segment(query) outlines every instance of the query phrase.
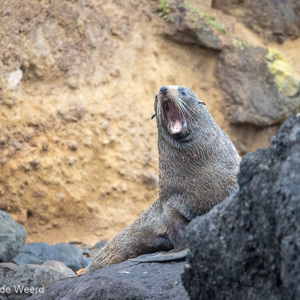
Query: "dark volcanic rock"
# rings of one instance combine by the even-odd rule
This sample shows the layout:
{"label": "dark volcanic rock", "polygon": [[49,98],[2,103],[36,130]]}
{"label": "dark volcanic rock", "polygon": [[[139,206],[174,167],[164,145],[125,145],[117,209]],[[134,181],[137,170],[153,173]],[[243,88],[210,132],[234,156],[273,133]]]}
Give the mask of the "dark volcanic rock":
{"label": "dark volcanic rock", "polygon": [[105,240],[100,240],[102,241],[97,242],[95,246],[91,249],[90,248],[89,255],[91,257],[95,257],[98,252],[105,246],[106,242]]}
{"label": "dark volcanic rock", "polygon": [[66,277],[65,275],[58,271],[53,268],[48,268],[44,266],[34,265],[29,264],[29,265],[18,266],[14,264],[10,263],[0,263],[0,288],[2,287],[2,290],[0,289],[0,300],[22,300],[27,298],[33,294],[37,292],[44,293],[44,287],[50,283]]}
{"label": "dark volcanic rock", "polygon": [[238,39],[232,39],[232,45],[223,50],[219,58],[216,74],[219,84],[224,93],[224,108],[226,112],[226,116],[231,123],[246,123],[258,126],[267,126],[282,122],[296,113],[300,111],[300,84],[296,75],[283,56],[275,49],[266,49],[259,47],[253,47]]}
{"label": "dark volcanic rock", "polygon": [[30,264],[41,264],[47,261],[53,260],[62,262],[63,263],[74,271],[84,268],[88,265],[88,263],[82,254],[79,248],[73,245],[66,243],[59,243],[55,245],[51,245],[43,243],[31,243],[27,244],[20,248],[18,255],[12,260],[19,265]]}
{"label": "dark volcanic rock", "polygon": [[67,277],[71,277],[76,275],[76,274],[73,270],[69,268],[64,264],[63,263],[58,261],[52,261],[47,261],[41,265],[45,267],[54,269],[61,273]]}
{"label": "dark volcanic rock", "polygon": [[53,284],[45,289],[45,293],[35,295],[30,299],[45,299],[49,300],[60,299],[69,300],[84,299],[99,299],[103,300],[108,299],[123,300],[128,299],[144,299],[159,300],[163,299],[182,300],[189,299],[180,279],[180,275],[184,266],[184,262],[156,263],[139,263],[127,261],[97,271],[91,274],[81,276],[60,281]]}
{"label": "dark volcanic rock", "polygon": [[5,212],[0,210],[0,262],[9,262],[17,253],[20,247],[25,244],[26,236],[26,232],[25,227],[15,222],[13,218]]}
{"label": "dark volcanic rock", "polygon": [[266,149],[261,149],[244,157],[238,178],[240,190],[215,207],[207,214],[193,220],[188,228],[189,251],[188,260],[182,279],[191,299],[253,299],[257,300],[274,299],[300,299],[300,172],[300,114],[286,121],[272,140],[270,147]]}
{"label": "dark volcanic rock", "polygon": [[295,39],[300,36],[300,0],[253,0],[249,1],[233,0],[212,0],[212,6],[225,12],[236,16],[247,26],[268,40],[276,41],[281,43],[287,38]]}
{"label": "dark volcanic rock", "polygon": [[222,44],[221,40],[216,32],[209,27],[206,17],[207,13],[199,10],[190,6],[187,2],[175,0],[168,1],[171,11],[167,18],[172,18],[173,21],[167,22],[166,30],[165,35],[173,40],[181,43],[194,44],[207,48],[217,50],[222,50]]}

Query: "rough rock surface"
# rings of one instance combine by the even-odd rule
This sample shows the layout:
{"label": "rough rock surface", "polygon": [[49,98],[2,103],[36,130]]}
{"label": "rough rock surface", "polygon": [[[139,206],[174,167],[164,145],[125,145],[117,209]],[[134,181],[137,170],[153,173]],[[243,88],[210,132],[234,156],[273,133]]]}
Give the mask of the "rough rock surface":
{"label": "rough rock surface", "polygon": [[0,287],[6,291],[0,290],[0,300],[22,300],[27,298],[38,291],[43,292],[45,286],[53,282],[66,277],[67,276],[53,268],[48,268],[44,266],[34,265],[30,264],[21,266],[18,266],[12,263],[0,263]]}
{"label": "rough rock surface", "polygon": [[287,38],[295,39],[300,36],[300,2],[297,0],[253,0],[249,1],[231,0],[212,0],[212,6],[225,12],[236,16],[247,26],[268,40],[276,41],[281,43]]}
{"label": "rough rock surface", "polygon": [[[166,25],[166,34],[169,38],[178,42],[191,44],[195,44],[207,48],[217,50],[221,50],[222,46],[221,40],[219,36],[215,31],[211,29],[205,18],[204,12],[198,10],[185,2],[176,0],[173,0],[168,2],[170,6],[170,13],[166,17],[167,20]],[[172,21],[167,21],[170,17]]]}
{"label": "rough rock surface", "polygon": [[10,215],[5,212],[0,210],[0,262],[9,262],[17,253],[20,247],[24,245],[26,238],[26,231],[24,227],[16,222],[14,220]]}
{"label": "rough rock surface", "polygon": [[38,243],[28,243],[21,247],[17,256],[12,261],[19,265],[30,264],[42,264],[47,261],[53,260],[62,262],[68,267],[74,271],[84,268],[89,264],[82,254],[80,249],[73,245],[66,243],[59,243],[55,245],[51,245],[37,242]]}
{"label": "rough rock surface", "polygon": [[300,218],[300,195],[299,191],[300,179],[300,114],[287,120],[272,140],[269,149],[260,149],[244,157],[242,161],[239,179],[240,190],[215,207],[207,214],[192,221],[188,229],[189,248],[191,249],[183,277],[183,281],[191,299],[300,299],[300,258],[299,254]]}
{"label": "rough rock surface", "polygon": [[34,295],[31,299],[45,299],[49,300],[60,299],[99,299],[103,300],[114,299],[118,300],[129,299],[144,299],[159,300],[163,299],[182,300],[189,299],[180,279],[180,275],[184,266],[184,262],[156,263],[138,263],[127,261],[97,271],[91,274],[59,281],[44,289],[46,293]]}
{"label": "rough rock surface", "polygon": [[[95,72],[100,77],[103,65],[86,68],[87,64],[82,63],[88,59],[104,58],[105,50],[109,49],[113,50],[116,46],[111,40],[107,39],[109,32],[109,20],[101,8],[95,7],[91,1],[87,0],[82,1],[78,0],[59,3],[55,2],[43,3],[39,1],[17,0],[13,2],[4,0],[1,6],[1,25],[4,33],[1,37],[1,46],[3,50],[0,54],[1,67],[3,76],[3,80],[11,90],[17,88],[23,75],[23,80],[33,79],[44,80],[53,80],[53,76],[65,78],[70,87],[77,88],[79,80],[83,77],[87,80],[93,81]],[[10,46],[19,49],[13,55],[9,55]],[[101,53],[97,50],[100,46],[104,50]]]}
{"label": "rough rock surface", "polygon": [[47,261],[42,264],[42,266],[49,268],[50,268],[54,269],[58,271],[67,277],[75,276],[76,274],[73,270],[69,268],[64,264],[62,262],[51,260],[53,261]]}
{"label": "rough rock surface", "polygon": [[259,46],[253,47],[248,45],[243,41],[239,39],[232,39],[232,45],[223,50],[220,56],[216,71],[216,75],[221,89],[225,92],[224,105],[227,117],[231,123],[246,123],[258,126],[267,126],[282,122],[296,113],[300,112],[300,83],[295,73],[283,56],[276,49],[265,49]]}

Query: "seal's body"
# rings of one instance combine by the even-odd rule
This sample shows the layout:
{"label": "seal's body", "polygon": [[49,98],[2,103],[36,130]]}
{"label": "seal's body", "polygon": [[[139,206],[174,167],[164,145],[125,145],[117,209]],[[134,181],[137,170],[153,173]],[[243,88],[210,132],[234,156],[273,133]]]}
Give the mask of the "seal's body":
{"label": "seal's body", "polygon": [[113,238],[107,244],[95,257],[84,273],[90,273],[97,269],[148,253],[177,249],[182,250],[185,246],[185,230],[189,222],[198,215],[204,214],[238,188],[236,177],[239,168],[240,158],[233,144],[228,137],[215,122],[202,101],[199,100],[192,90],[182,86],[163,86],[157,94],[155,101],[155,113],[152,117],[156,116],[158,133],[159,167],[159,199],[139,217],[136,221]]}

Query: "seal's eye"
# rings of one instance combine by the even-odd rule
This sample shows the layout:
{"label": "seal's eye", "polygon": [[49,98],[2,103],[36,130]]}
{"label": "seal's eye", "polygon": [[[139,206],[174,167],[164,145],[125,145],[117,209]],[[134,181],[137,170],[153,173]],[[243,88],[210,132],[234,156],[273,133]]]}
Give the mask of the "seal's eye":
{"label": "seal's eye", "polygon": [[184,88],[179,88],[178,91],[182,94],[180,95],[186,96],[187,94],[186,89]]}

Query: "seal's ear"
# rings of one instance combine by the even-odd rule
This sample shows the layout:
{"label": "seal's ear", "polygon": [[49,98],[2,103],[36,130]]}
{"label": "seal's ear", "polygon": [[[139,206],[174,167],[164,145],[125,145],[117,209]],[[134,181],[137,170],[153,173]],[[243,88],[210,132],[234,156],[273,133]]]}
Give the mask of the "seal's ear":
{"label": "seal's ear", "polygon": [[198,100],[198,104],[206,105],[206,103],[200,100]]}
{"label": "seal's ear", "polygon": [[151,117],[151,120],[156,117],[156,112],[154,112]]}

